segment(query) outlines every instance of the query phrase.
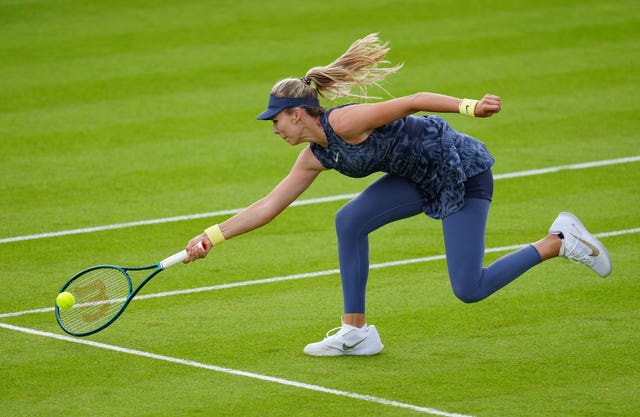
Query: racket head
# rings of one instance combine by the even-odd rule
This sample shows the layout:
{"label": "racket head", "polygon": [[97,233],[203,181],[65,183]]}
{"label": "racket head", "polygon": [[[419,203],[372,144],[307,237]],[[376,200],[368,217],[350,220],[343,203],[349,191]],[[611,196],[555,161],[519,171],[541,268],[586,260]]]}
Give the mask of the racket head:
{"label": "racket head", "polygon": [[73,295],[75,302],[71,308],[64,310],[55,305],[55,313],[57,322],[64,331],[74,336],[86,336],[98,332],[112,323],[124,310],[132,297],[133,287],[131,279],[125,268],[111,265],[98,265],[81,271],[76,274],[65,283],[59,292],[68,292]]}

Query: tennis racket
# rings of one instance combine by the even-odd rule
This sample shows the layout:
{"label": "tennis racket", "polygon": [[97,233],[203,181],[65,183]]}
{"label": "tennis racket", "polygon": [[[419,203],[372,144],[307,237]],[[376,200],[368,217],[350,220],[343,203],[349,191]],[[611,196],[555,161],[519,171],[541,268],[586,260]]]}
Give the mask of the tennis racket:
{"label": "tennis racket", "polygon": [[[63,285],[58,293],[67,292],[72,294],[75,301],[72,307],[67,309],[61,309],[56,302],[55,313],[57,322],[64,331],[73,336],[87,336],[102,330],[114,322],[124,311],[133,298],[151,279],[164,270],[185,260],[188,256],[187,251],[183,250],[155,264],[137,267],[125,267],[113,265],[96,265],[78,272]],[[134,288],[129,272],[134,271],[146,271],[150,271],[146,277],[138,286]],[[200,245],[202,249],[202,241]]]}

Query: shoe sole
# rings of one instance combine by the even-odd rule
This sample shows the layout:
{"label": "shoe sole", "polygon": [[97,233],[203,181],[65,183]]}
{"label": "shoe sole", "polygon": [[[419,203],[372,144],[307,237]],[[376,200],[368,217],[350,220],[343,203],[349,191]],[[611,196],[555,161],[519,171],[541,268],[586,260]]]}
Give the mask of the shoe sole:
{"label": "shoe sole", "polygon": [[347,356],[370,356],[377,355],[383,349],[382,345],[379,350],[369,353],[361,353],[349,351],[343,351],[336,349],[330,351],[316,352],[302,351],[307,355],[317,357],[324,357]]}
{"label": "shoe sole", "polygon": [[362,352],[357,349],[349,350],[343,350],[335,348],[330,348],[330,349],[314,351],[315,350],[303,350],[303,353],[312,356],[369,356],[375,355],[382,351],[384,347],[381,342],[375,351],[369,351]]}

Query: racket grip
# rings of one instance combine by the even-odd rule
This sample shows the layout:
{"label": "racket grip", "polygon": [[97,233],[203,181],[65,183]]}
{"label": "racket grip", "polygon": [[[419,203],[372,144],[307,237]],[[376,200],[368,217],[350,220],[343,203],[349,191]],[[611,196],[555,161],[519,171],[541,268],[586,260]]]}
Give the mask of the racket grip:
{"label": "racket grip", "polygon": [[[162,269],[166,269],[179,263],[183,262],[189,256],[187,250],[183,250],[159,262]],[[204,250],[204,247],[201,240],[196,246]]]}

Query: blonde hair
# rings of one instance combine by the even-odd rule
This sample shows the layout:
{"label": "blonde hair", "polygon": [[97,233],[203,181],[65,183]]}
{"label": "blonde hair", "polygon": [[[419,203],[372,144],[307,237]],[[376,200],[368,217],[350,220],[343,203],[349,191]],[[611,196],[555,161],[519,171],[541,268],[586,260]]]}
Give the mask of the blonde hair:
{"label": "blonde hair", "polygon": [[[333,62],[325,66],[312,67],[302,78],[287,78],[280,81],[273,87],[271,94],[280,97],[295,98],[312,97],[316,98],[320,97],[331,100],[341,97],[366,98],[374,98],[367,95],[367,85],[375,85],[384,90],[379,83],[389,75],[398,71],[402,66],[401,64],[390,67],[381,67],[380,64],[390,64],[384,58],[390,49],[387,42],[382,43],[378,38],[377,33],[373,33],[352,43],[348,50]],[[356,87],[358,87],[358,94],[351,91]],[[311,82],[315,83],[315,88],[311,86]]]}

